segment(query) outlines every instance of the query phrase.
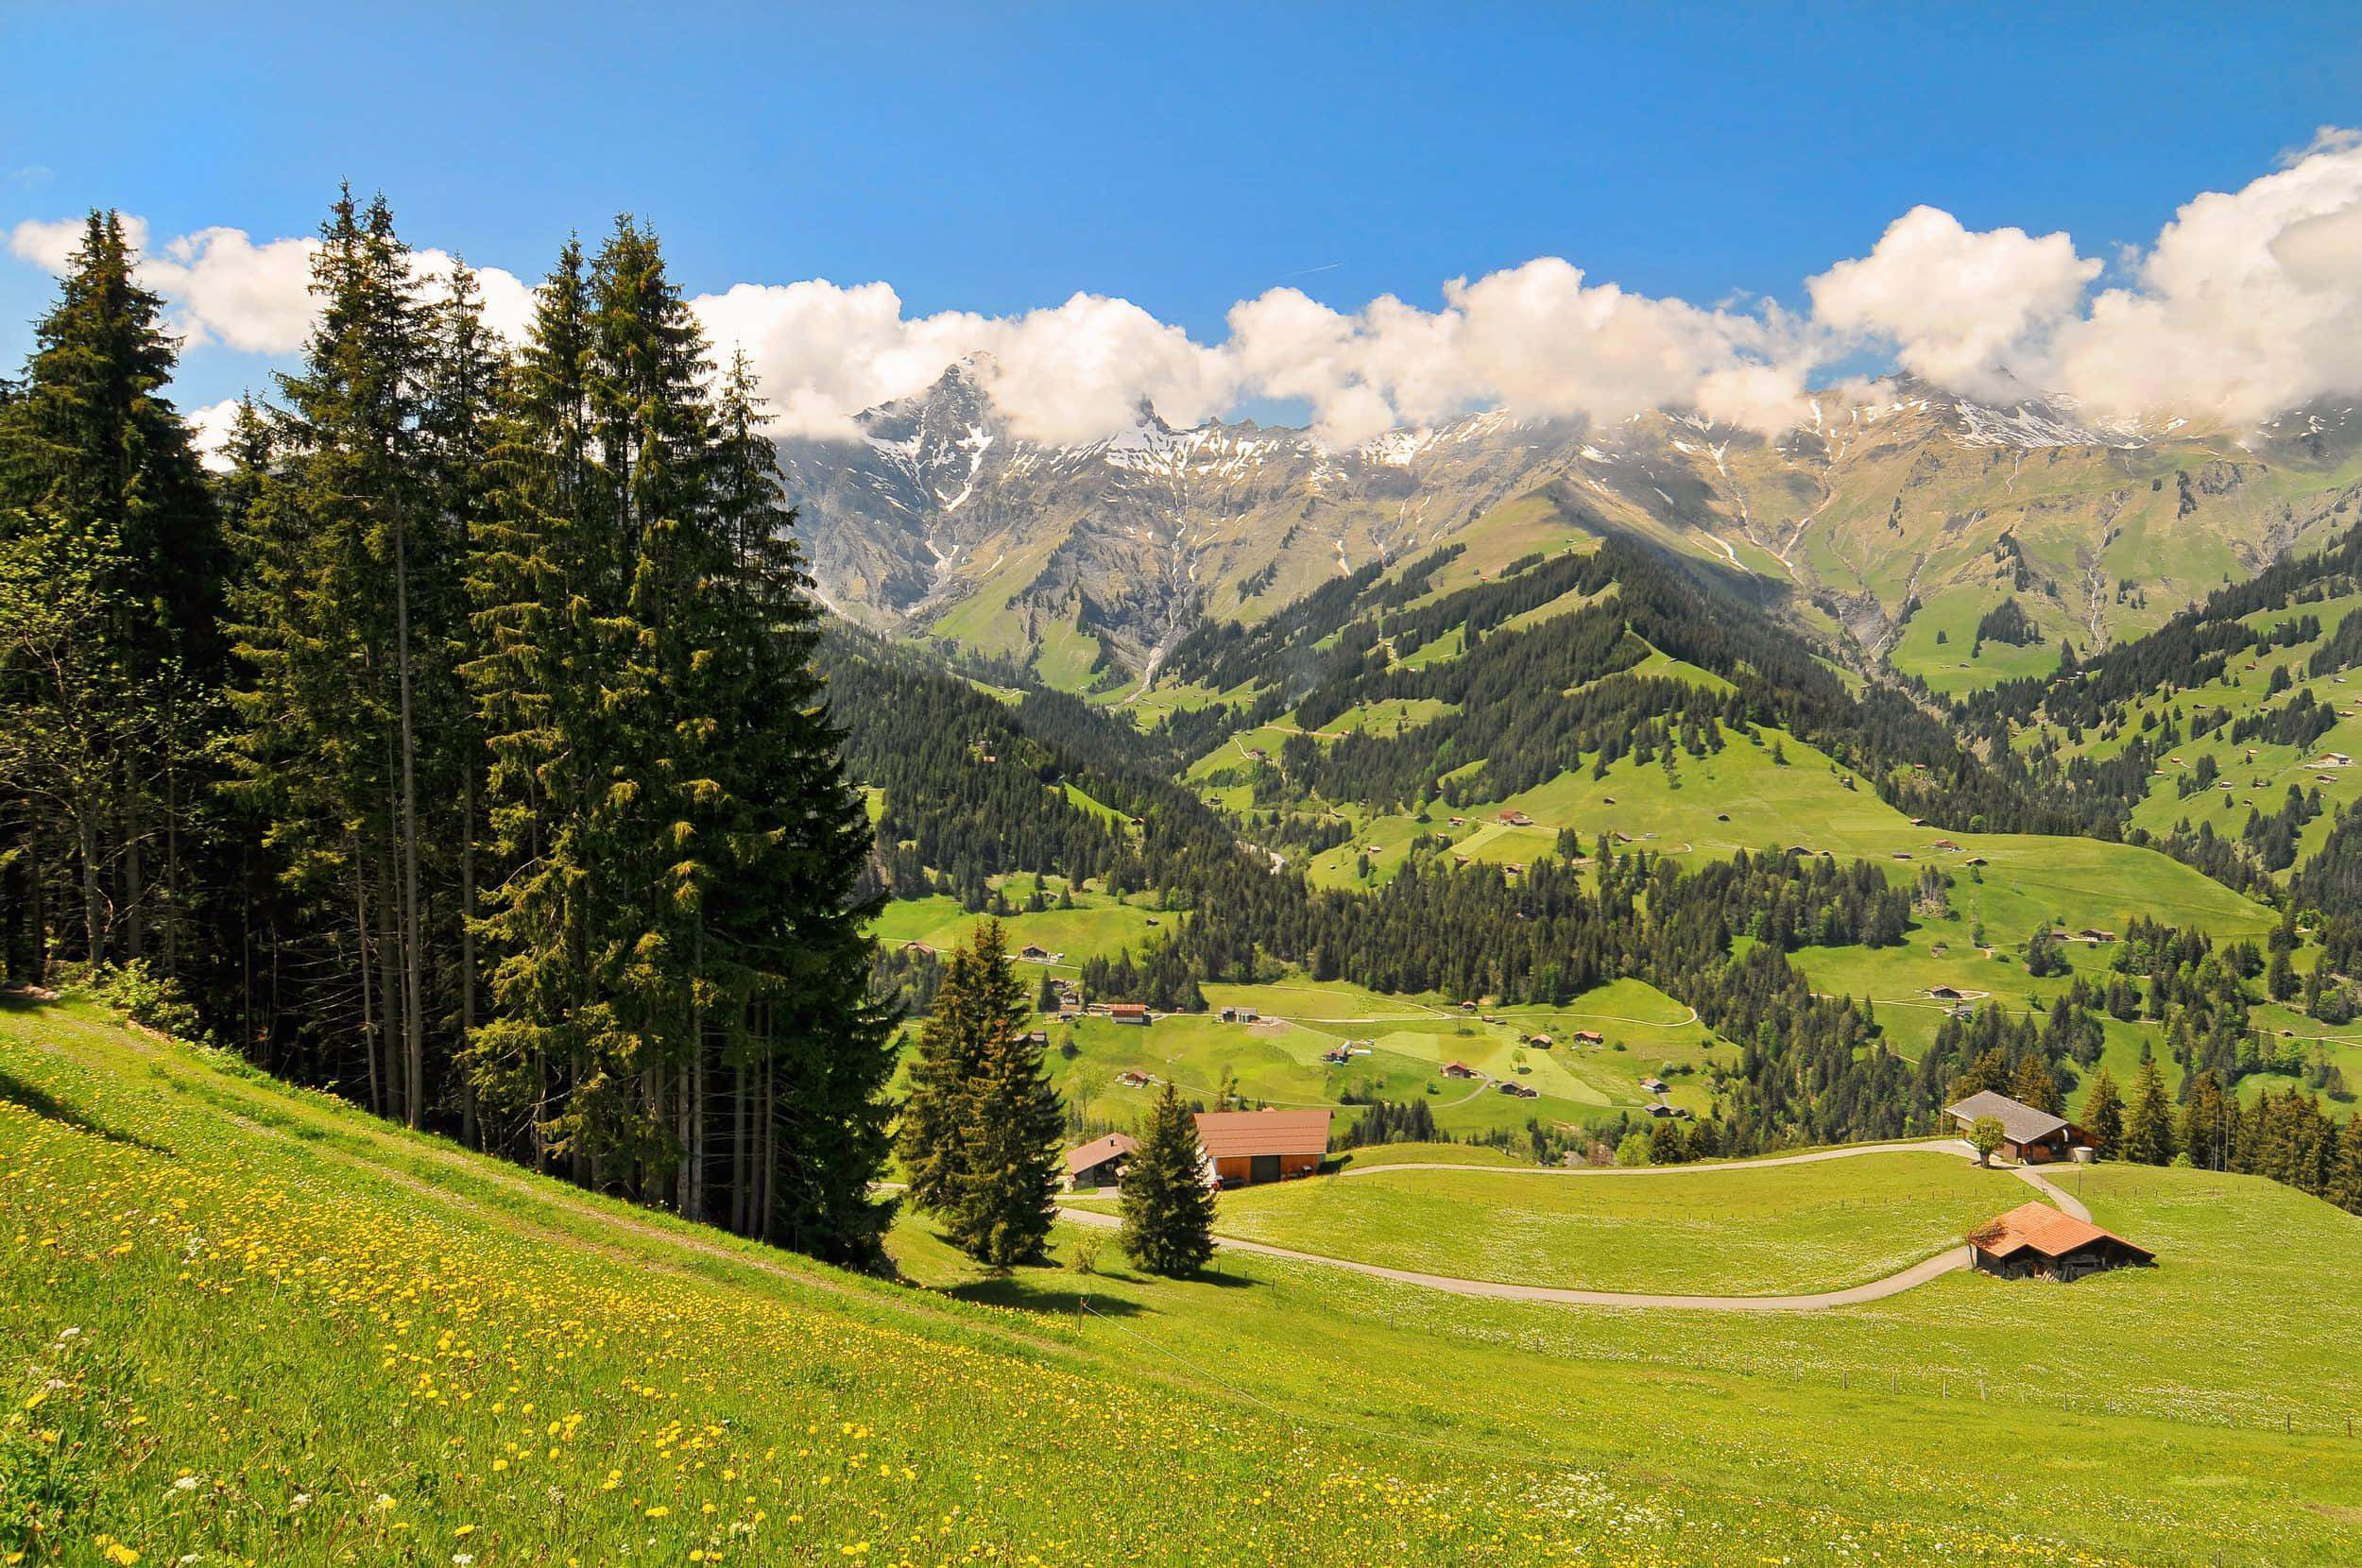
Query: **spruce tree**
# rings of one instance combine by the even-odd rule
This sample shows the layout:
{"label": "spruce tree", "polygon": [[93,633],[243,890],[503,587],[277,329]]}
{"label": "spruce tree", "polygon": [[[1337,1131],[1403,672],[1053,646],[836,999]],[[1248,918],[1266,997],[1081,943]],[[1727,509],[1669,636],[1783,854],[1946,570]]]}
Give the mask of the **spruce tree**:
{"label": "spruce tree", "polygon": [[1171,1276],[1190,1275],[1204,1268],[1215,1250],[1211,1231],[1216,1204],[1193,1116],[1183,1103],[1173,1083],[1168,1079],[1151,1110],[1131,1160],[1127,1163],[1119,1190],[1121,1218],[1121,1245],[1136,1266],[1149,1272]]}
{"label": "spruce tree", "polygon": [[974,939],[967,1002],[975,1048],[974,1063],[962,1098],[957,1157],[945,1214],[949,1237],[971,1257],[999,1269],[1041,1258],[1055,1213],[1056,1156],[1064,1133],[1064,1110],[1045,1068],[1043,1045],[1030,1034],[1023,991],[1006,958],[1004,934],[998,921],[985,921]]}
{"label": "spruce tree", "polygon": [[2047,1065],[2039,1055],[2029,1052],[2021,1061],[2008,1094],[2020,1102],[2055,1115],[2063,1115],[2063,1099]]}
{"label": "spruce tree", "polygon": [[431,337],[419,281],[383,198],[359,204],[346,192],[333,207],[312,266],[319,311],[300,370],[282,377],[277,465],[251,505],[234,612],[248,680],[233,696],[243,726],[236,741],[245,800],[268,822],[265,836],[293,885],[323,907],[338,901],[351,915],[348,1002],[361,1019],[370,1096],[377,1108],[421,1126],[429,1099],[426,1002],[420,726],[421,693],[449,678],[459,605],[455,591],[458,542],[437,518],[423,431]]}
{"label": "spruce tree", "polygon": [[2084,1102],[2081,1125],[2091,1140],[2096,1159],[2116,1158],[2122,1150],[2125,1114],[2121,1094],[2112,1075],[2102,1066],[2096,1071]]}
{"label": "spruce tree", "polygon": [[[72,874],[71,902],[80,907],[81,957],[94,964],[149,957],[176,969],[194,896],[188,849],[209,785],[206,742],[226,650],[217,623],[229,559],[187,427],[162,391],[174,370],[178,347],[162,326],[162,299],[135,281],[137,259],[119,213],[91,213],[54,307],[38,322],[23,391],[0,403],[0,569],[35,594],[53,559],[57,592],[51,602],[24,605],[0,633],[0,862],[21,868],[14,881],[28,888]],[[47,639],[70,624],[72,645],[61,663],[44,659]]]}
{"label": "spruce tree", "polygon": [[2179,1145],[2194,1166],[2209,1169],[2228,1168],[2232,1120],[2229,1106],[2213,1071],[2200,1069],[2190,1081],[2179,1118]]}
{"label": "spruce tree", "polygon": [[2124,1157],[2133,1162],[2160,1166],[2169,1164],[2177,1153],[2173,1118],[2163,1080],[2153,1057],[2144,1056],[2137,1073],[2123,1138]]}

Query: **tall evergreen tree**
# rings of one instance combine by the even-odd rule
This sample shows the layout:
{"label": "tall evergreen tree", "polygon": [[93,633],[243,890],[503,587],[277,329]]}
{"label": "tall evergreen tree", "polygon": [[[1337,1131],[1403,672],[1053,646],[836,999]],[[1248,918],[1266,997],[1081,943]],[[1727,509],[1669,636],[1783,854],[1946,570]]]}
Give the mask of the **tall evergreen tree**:
{"label": "tall evergreen tree", "polygon": [[2124,1107],[2121,1094],[2112,1075],[2103,1065],[2095,1072],[2085,1099],[2081,1116],[2081,1125],[2092,1141],[2095,1156],[2099,1159],[2114,1159],[2121,1153],[2124,1133]]}
{"label": "tall evergreen tree", "polygon": [[248,680],[237,693],[244,797],[268,820],[267,839],[294,884],[321,903],[349,884],[354,930],[350,954],[372,1102],[419,1127],[429,1106],[419,712],[422,690],[436,680],[459,606],[454,592],[458,543],[439,523],[424,432],[431,334],[419,281],[383,198],[361,205],[347,191],[331,209],[313,264],[319,312],[299,371],[282,376],[278,463],[249,510],[248,552],[234,605]]}
{"label": "tall evergreen tree", "polygon": [[1021,1033],[1026,1021],[1021,994],[1004,960],[1005,939],[998,921],[981,921],[969,941],[955,947],[945,963],[943,977],[910,1065],[911,1089],[899,1110],[896,1149],[907,1178],[908,1200],[913,1207],[943,1216],[955,1210],[968,1168],[967,1131],[976,1118],[972,1098],[993,1043],[1005,1034]]}
{"label": "tall evergreen tree", "polygon": [[2177,1152],[2172,1113],[2161,1075],[2153,1057],[2144,1056],[2135,1078],[2132,1097],[2126,1121],[2123,1142],[2124,1158],[2138,1163],[2162,1166],[2170,1163]]}
{"label": "tall evergreen tree", "polygon": [[[205,785],[203,749],[224,651],[216,622],[227,567],[218,522],[184,422],[161,391],[174,370],[176,345],[161,325],[162,299],[135,281],[136,257],[119,214],[92,213],[55,304],[40,322],[23,392],[0,406],[0,571],[34,594],[54,561],[57,594],[10,616],[0,654],[0,858],[15,869],[6,884],[37,904],[49,885],[80,909],[80,957],[94,963],[151,957],[177,970],[192,900],[187,848]],[[70,648],[56,639],[70,625]]]}
{"label": "tall evergreen tree", "polygon": [[2181,1150],[2199,1168],[2219,1170],[2227,1168],[2231,1155],[2235,1116],[2212,1070],[2201,1070],[2191,1077],[2180,1114],[2178,1139]]}
{"label": "tall evergreen tree", "polygon": [[1137,1266],[1152,1273],[1179,1276],[1197,1272],[1209,1260],[1214,1250],[1211,1229],[1216,1204],[1194,1119],[1168,1080],[1152,1108],[1119,1189],[1122,1222],[1121,1239],[1124,1252]]}
{"label": "tall evergreen tree", "polygon": [[953,1242],[980,1261],[1000,1269],[1041,1259],[1055,1214],[1056,1157],[1065,1131],[1064,1108],[1046,1072],[1044,1041],[1029,1030],[1022,986],[1010,968],[1000,922],[987,920],[978,933],[970,980],[978,1003],[975,1015],[984,1023],[976,1064],[968,1080],[959,1137],[959,1168],[952,1179],[947,1231]]}
{"label": "tall evergreen tree", "polygon": [[889,1014],[867,997],[869,904],[858,895],[871,838],[812,662],[819,630],[750,376],[741,362],[711,389],[704,342],[651,233],[625,220],[587,267],[572,245],[541,292],[494,459],[499,487],[478,538],[472,581],[482,653],[467,667],[492,759],[488,788],[500,875],[484,898],[498,1014],[472,1035],[472,1081],[497,1113],[582,1178],[844,1262],[876,1263],[889,1209],[868,1195],[886,1148]]}
{"label": "tall evergreen tree", "polygon": [[2021,1102],[2054,1115],[2063,1115],[2063,1098],[2050,1070],[2040,1055],[2030,1052],[2022,1058],[2008,1093]]}

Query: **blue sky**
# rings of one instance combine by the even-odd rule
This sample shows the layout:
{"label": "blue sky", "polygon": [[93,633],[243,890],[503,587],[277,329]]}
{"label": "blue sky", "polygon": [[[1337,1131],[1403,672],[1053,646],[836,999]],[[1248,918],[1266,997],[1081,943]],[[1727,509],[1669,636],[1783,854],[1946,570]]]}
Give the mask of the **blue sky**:
{"label": "blue sky", "polygon": [[[341,179],[386,191],[409,238],[532,278],[571,228],[595,233],[620,210],[650,216],[693,293],[749,281],[888,280],[911,315],[955,308],[999,315],[1054,305],[1078,290],[1121,297],[1204,343],[1221,339],[1231,303],[1285,284],[1348,313],[1383,292],[1432,310],[1442,282],[1553,255],[1633,291],[1709,304],[1767,295],[1793,303],[1806,278],[1872,247],[1914,204],[1940,206],[1968,230],[2068,230],[2085,257],[2147,243],[2194,193],[2242,188],[2326,125],[2362,120],[2362,30],[2345,7],[1654,7],[1619,14],[1552,8],[898,7],[148,7],[11,5],[0,18],[0,229],[110,204],[144,216],[158,236],[228,225],[262,240],[308,232]],[[0,362],[19,359],[50,282],[32,262],[0,255]],[[191,355],[183,395],[207,400],[255,377],[262,360],[214,345]]]}

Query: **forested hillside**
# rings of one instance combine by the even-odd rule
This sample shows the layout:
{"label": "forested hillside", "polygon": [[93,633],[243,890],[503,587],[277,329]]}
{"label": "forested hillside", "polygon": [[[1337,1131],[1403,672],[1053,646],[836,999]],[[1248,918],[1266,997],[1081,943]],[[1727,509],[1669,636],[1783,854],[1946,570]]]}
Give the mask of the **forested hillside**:
{"label": "forested hillside", "polygon": [[755,389],[742,364],[716,369],[649,230],[622,219],[592,256],[570,242],[541,287],[524,341],[496,341],[465,268],[430,286],[381,199],[333,205],[312,267],[318,315],[298,367],[240,410],[225,475],[208,479],[164,391],[176,352],[117,216],[94,213],[24,379],[0,410],[0,903],[11,981],[100,980],[150,1008],[175,1007],[270,1069],[582,1182],[847,1262],[874,1262],[888,1210],[869,1194],[885,1151],[888,1014],[869,1001],[862,879],[872,842],[811,660],[819,636]]}

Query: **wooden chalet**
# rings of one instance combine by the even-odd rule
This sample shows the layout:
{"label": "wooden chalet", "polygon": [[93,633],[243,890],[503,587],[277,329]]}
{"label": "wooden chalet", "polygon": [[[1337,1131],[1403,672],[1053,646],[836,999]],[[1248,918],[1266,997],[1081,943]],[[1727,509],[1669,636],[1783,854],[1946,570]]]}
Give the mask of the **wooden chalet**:
{"label": "wooden chalet", "polygon": [[1503,810],[1498,813],[1498,819],[1502,825],[1515,827],[1530,827],[1532,820],[1527,812],[1515,810]]}
{"label": "wooden chalet", "polygon": [[1146,1027],[1151,1021],[1150,1012],[1145,1004],[1127,1002],[1117,1002],[1109,1005],[1107,1014],[1113,1022]]}
{"label": "wooden chalet", "polygon": [[1444,1064],[1441,1069],[1441,1076],[1449,1079],[1466,1080],[1476,1077],[1476,1070],[1464,1062],[1456,1060]]}
{"label": "wooden chalet", "polygon": [[2152,1265],[2155,1255],[2149,1251],[2040,1202],[2030,1202],[1997,1218],[1969,1238],[1976,1269],[2006,1278],[2041,1278],[2068,1281],[2109,1268]]}
{"label": "wooden chalet", "polygon": [[1600,1031],[1585,1030],[1578,1030],[1573,1032],[1572,1038],[1580,1044],[1599,1045],[1604,1043],[1604,1035]]}
{"label": "wooden chalet", "polygon": [[1119,1185],[1123,1167],[1138,1150],[1137,1141],[1127,1133],[1112,1133],[1071,1150],[1066,1156],[1067,1185],[1070,1189]]}
{"label": "wooden chalet", "polygon": [[1331,1111],[1318,1110],[1198,1113],[1194,1117],[1211,1180],[1224,1187],[1257,1185],[1314,1174],[1327,1151]]}
{"label": "wooden chalet", "polygon": [[1984,1091],[1944,1108],[1965,1137],[1972,1123],[1988,1116],[2002,1124],[2004,1139],[1999,1151],[2007,1157],[2024,1164],[2044,1164],[2070,1156],[2076,1146],[2089,1142],[2063,1118],[1993,1091]]}

